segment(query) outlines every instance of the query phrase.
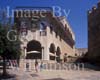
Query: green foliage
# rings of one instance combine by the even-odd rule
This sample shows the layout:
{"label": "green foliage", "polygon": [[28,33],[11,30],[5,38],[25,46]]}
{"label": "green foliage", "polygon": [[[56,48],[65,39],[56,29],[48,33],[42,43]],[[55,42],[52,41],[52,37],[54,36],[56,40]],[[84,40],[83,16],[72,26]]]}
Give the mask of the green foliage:
{"label": "green foliage", "polygon": [[[7,37],[7,32],[11,29],[7,26],[5,27],[1,25],[0,26],[0,56],[6,56],[6,58],[14,59],[19,57],[21,53],[20,50],[20,40],[17,40],[13,42],[8,40]],[[9,35],[12,36],[14,35]]]}

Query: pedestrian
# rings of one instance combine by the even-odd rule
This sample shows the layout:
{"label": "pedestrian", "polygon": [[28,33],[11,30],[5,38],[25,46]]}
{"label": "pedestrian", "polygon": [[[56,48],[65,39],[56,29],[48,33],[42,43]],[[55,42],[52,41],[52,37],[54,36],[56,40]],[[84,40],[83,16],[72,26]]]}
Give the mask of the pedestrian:
{"label": "pedestrian", "polygon": [[35,71],[38,72],[38,62],[36,58],[35,63]]}
{"label": "pedestrian", "polygon": [[15,69],[18,70],[18,63],[16,59],[15,62]]}
{"label": "pedestrian", "polygon": [[27,61],[26,66],[26,70],[29,71],[29,63]]}
{"label": "pedestrian", "polygon": [[42,71],[43,67],[43,61],[41,61],[40,66],[40,71]]}

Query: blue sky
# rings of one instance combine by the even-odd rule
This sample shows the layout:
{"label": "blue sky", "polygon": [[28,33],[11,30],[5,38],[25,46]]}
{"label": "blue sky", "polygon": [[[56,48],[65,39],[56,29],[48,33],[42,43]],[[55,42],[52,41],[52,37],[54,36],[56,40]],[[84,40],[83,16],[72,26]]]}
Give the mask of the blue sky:
{"label": "blue sky", "polygon": [[70,10],[70,13],[68,17],[67,18],[75,34],[76,38],[76,47],[79,48],[86,48],[87,46],[87,10],[91,9],[93,5],[96,5],[99,0],[0,0],[0,8],[5,8],[3,7],[10,6],[11,8],[15,8],[17,6],[25,6],[40,7],[47,7],[56,6],[60,6],[61,8],[66,10],[66,11]]}

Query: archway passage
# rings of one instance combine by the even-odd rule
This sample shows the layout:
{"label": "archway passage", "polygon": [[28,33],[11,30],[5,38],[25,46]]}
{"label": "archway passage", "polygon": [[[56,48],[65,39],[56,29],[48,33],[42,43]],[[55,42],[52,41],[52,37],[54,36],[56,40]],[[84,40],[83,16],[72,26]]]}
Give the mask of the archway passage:
{"label": "archway passage", "polygon": [[35,40],[30,41],[27,45],[27,54],[26,59],[41,59],[42,57],[42,52],[41,43]]}
{"label": "archway passage", "polygon": [[59,47],[57,47],[56,56],[57,56],[56,59],[57,62],[60,62],[60,59],[61,51]]}
{"label": "archway passage", "polygon": [[55,51],[55,46],[52,42],[49,49],[50,53],[52,53],[52,55],[50,55],[50,60],[55,60],[55,53],[56,49]]}
{"label": "archway passage", "polygon": [[55,45],[52,43],[50,46],[50,50],[49,51],[54,54],[55,52]]}
{"label": "archway passage", "polygon": [[59,56],[60,56],[61,52],[60,48],[58,46],[57,48],[56,55]]}

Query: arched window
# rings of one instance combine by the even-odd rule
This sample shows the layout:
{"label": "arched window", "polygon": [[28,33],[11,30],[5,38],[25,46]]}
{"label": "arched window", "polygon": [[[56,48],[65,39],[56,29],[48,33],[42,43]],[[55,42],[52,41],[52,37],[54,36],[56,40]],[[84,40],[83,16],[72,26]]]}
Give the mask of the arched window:
{"label": "arched window", "polygon": [[26,21],[21,21],[20,28],[21,35],[23,36],[27,35],[27,27],[28,25]]}
{"label": "arched window", "polygon": [[59,56],[60,56],[61,52],[60,48],[58,46],[57,48],[56,55]]}
{"label": "arched window", "polygon": [[38,22],[39,24],[39,17],[35,17],[35,16],[31,18],[31,31],[37,31],[35,30],[39,29]]}
{"label": "arched window", "polygon": [[55,53],[55,45],[52,43],[50,46],[49,52],[50,51],[51,53]]}
{"label": "arched window", "polygon": [[61,58],[60,59],[61,51],[59,47],[57,47],[56,56],[56,61],[59,62],[60,62]]}
{"label": "arched window", "polygon": [[46,36],[46,31],[47,23],[45,21],[41,21],[39,25],[40,25],[40,36]]}

